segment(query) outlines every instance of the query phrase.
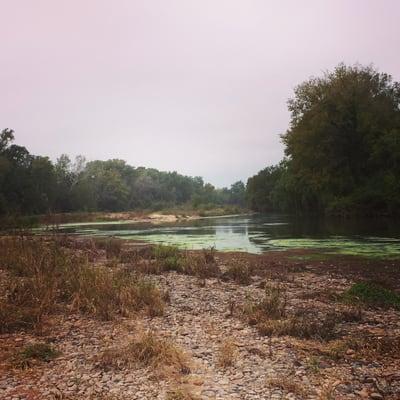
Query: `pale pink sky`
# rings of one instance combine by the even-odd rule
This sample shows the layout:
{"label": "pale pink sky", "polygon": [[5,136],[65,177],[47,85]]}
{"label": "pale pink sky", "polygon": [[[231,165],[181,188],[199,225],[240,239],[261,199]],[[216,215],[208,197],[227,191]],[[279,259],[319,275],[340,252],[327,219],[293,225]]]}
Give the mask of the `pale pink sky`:
{"label": "pale pink sky", "polygon": [[278,136],[288,127],[287,99],[292,95],[294,86],[311,76],[332,68],[340,62],[371,64],[400,81],[400,0],[390,0],[101,0],[0,0],[0,129],[7,127],[16,130],[17,142],[26,146],[32,153],[56,157],[62,153],[86,155],[88,159],[121,158],[136,166],[142,165],[194,175],[200,175],[218,186],[227,185],[238,179],[245,180],[260,169],[281,159],[284,152]]}

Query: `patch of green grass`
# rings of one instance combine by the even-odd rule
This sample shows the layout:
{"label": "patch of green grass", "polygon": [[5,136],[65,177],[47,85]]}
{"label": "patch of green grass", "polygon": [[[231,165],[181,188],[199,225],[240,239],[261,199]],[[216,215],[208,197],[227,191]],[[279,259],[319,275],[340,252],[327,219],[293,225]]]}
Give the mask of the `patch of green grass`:
{"label": "patch of green grass", "polygon": [[371,306],[388,307],[393,307],[400,310],[400,295],[394,291],[384,287],[376,283],[370,282],[360,282],[352,285],[352,287],[342,294],[342,299],[346,302],[353,304],[358,304],[360,303]]}
{"label": "patch of green grass", "polygon": [[180,255],[180,251],[178,247],[177,246],[167,245],[157,245],[153,247],[153,257],[157,259],[166,259],[174,257],[179,257]]}
{"label": "patch of green grass", "polygon": [[59,356],[60,352],[50,345],[46,343],[37,343],[28,345],[21,350],[18,354],[15,359],[15,365],[19,368],[28,368],[32,366],[36,362],[34,361],[48,362],[54,359]]}

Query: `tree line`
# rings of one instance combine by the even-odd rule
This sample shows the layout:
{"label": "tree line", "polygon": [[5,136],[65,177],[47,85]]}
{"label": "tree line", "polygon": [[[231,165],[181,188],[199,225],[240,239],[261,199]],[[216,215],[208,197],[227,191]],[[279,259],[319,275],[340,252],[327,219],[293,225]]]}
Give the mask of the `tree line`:
{"label": "tree line", "polygon": [[371,215],[398,215],[400,208],[400,84],[394,81],[390,75],[379,72],[371,66],[348,66],[341,64],[334,71],[325,73],[322,77],[310,79],[297,87],[293,98],[289,100],[288,105],[291,117],[289,129],[281,136],[285,147],[285,158],[277,165],[267,167],[247,180],[247,202],[253,210],[265,212],[273,210],[300,214]]}
{"label": "tree line", "polygon": [[87,162],[84,157],[79,156],[73,161],[66,155],[61,155],[54,163],[47,157],[33,155],[24,147],[14,143],[14,131],[5,128],[0,134],[0,211],[2,215],[16,213],[27,215],[61,212],[88,211],[119,211],[139,209],[158,209],[186,205],[199,209],[222,205],[244,206],[245,198],[245,185],[239,181],[227,188],[218,189],[209,183],[205,183],[201,177],[191,177],[172,172],[164,172],[151,168],[129,166],[125,161],[116,159],[104,161],[99,160]]}
{"label": "tree line", "polygon": [[373,215],[397,215],[400,209],[400,84],[387,74],[379,72],[371,66],[348,66],[341,64],[331,72],[327,72],[321,77],[308,79],[295,89],[294,97],[287,102],[291,117],[289,128],[281,137],[285,147],[285,158],[277,165],[269,166],[248,179],[246,187],[240,180],[227,188],[218,189],[201,178],[185,176],[174,172],[164,172],[151,168],[129,166],[124,160],[87,161],[80,155],[73,161],[65,154],[53,162],[47,157],[31,155],[25,147],[14,144],[14,131],[5,128],[0,134],[0,213],[42,214],[52,212],[95,211],[119,211],[139,209],[156,209],[185,205],[195,208],[208,208],[221,205],[247,206],[253,210],[261,212],[277,211],[300,214]]}

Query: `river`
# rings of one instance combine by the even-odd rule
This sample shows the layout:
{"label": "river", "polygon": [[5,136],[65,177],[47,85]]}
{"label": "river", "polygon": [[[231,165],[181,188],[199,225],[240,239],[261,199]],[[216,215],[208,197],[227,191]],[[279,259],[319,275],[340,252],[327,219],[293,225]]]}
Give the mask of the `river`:
{"label": "river", "polygon": [[283,215],[243,215],[238,216],[214,217],[161,225],[139,224],[132,224],[125,221],[65,224],[58,227],[61,232],[89,236],[111,236],[127,239],[141,240],[152,243],[170,244],[189,249],[197,249],[214,247],[221,251],[244,251],[252,253],[261,253],[271,250],[302,249],[319,249],[323,251],[351,255],[362,255],[370,257],[400,257],[400,228],[396,221],[378,220],[334,220],[306,219],[296,219]]}

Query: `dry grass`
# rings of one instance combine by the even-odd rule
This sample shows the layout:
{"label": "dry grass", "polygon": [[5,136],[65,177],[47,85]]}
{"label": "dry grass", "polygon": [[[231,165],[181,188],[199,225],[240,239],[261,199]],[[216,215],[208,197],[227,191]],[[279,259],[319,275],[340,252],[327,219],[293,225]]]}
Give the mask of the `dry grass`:
{"label": "dry grass", "polygon": [[235,343],[231,340],[225,340],[221,345],[219,348],[218,352],[218,356],[217,363],[220,367],[225,368],[227,368],[233,366],[235,362],[237,355],[237,349]]}
{"label": "dry grass", "polygon": [[167,392],[165,399],[166,400],[199,400],[199,398],[191,393],[188,389],[176,388],[178,389],[173,389]]}
{"label": "dry grass", "polygon": [[119,258],[121,254],[123,243],[123,241],[119,239],[115,238],[95,238],[94,241],[96,248],[100,249],[105,250],[107,260],[108,259],[110,259]]}
{"label": "dry grass", "polygon": [[338,295],[333,289],[329,288],[320,288],[320,289],[304,291],[300,296],[301,299],[308,300],[316,300],[324,302],[330,302],[335,301],[338,299]]}
{"label": "dry grass", "polygon": [[162,339],[152,332],[146,332],[139,335],[127,345],[120,348],[108,349],[101,356],[99,362],[100,366],[105,369],[118,369],[141,368],[148,367],[155,371],[169,375],[184,374],[188,374],[190,370],[187,356],[181,350],[168,340]]}
{"label": "dry grass", "polygon": [[151,316],[159,316],[163,314],[164,308],[164,304],[162,292],[151,282],[127,271],[122,271],[110,272],[107,268],[98,267],[96,268],[82,268],[71,284],[70,292],[72,296],[71,308],[83,312],[95,315],[101,319],[108,320],[112,319],[117,315],[128,316],[133,312],[137,312],[143,310]]}
{"label": "dry grass", "polygon": [[261,335],[272,336],[290,336],[307,339],[311,339],[328,340],[333,338],[336,332],[336,325],[339,318],[336,313],[329,313],[321,316],[309,309],[298,309],[295,314],[288,315],[286,308],[287,299],[285,290],[278,286],[274,287],[266,286],[264,296],[259,302],[249,302],[245,304],[242,310],[242,314],[249,324],[255,326]]}
{"label": "dry grass", "polygon": [[237,283],[240,284],[247,285],[251,283],[251,270],[250,266],[245,263],[235,262],[235,264],[229,266],[227,270],[223,275],[222,278],[225,280],[232,280]]}
{"label": "dry grass", "polygon": [[279,389],[288,393],[292,393],[301,398],[307,398],[307,392],[302,385],[294,381],[292,375],[280,375],[276,377],[267,380],[267,386],[271,388],[271,389],[275,388]]}
{"label": "dry grass", "polygon": [[215,251],[213,248],[209,249],[205,249],[201,252],[193,252],[183,251],[174,246],[157,245],[152,248],[152,256],[143,263],[137,263],[133,268],[141,270],[142,272],[159,274],[163,272],[174,271],[179,273],[198,277],[202,285],[204,285],[207,278],[215,277],[219,277],[221,272],[215,261]]}
{"label": "dry grass", "polygon": [[335,386],[332,384],[327,384],[323,386],[318,398],[320,400],[334,400],[336,399],[335,390]]}
{"label": "dry grass", "polygon": [[283,318],[286,313],[286,292],[279,287],[270,287],[265,287],[264,297],[260,301],[256,302],[248,302],[243,308],[243,314],[248,321],[249,325],[257,325],[267,320],[272,319],[276,319]]}
{"label": "dry grass", "polygon": [[162,315],[164,306],[163,295],[153,283],[137,275],[123,269],[111,270],[107,268],[90,265],[87,259],[81,253],[62,248],[56,240],[45,241],[41,239],[3,238],[0,242],[0,264],[9,276],[6,284],[1,286],[0,301],[0,332],[8,332],[20,329],[31,329],[40,324],[44,317],[66,305],[73,310],[90,314],[103,319],[112,319],[119,315],[125,315],[144,310],[151,316]]}
{"label": "dry grass", "polygon": [[315,315],[305,316],[292,316],[286,319],[274,320],[266,320],[256,325],[260,334],[268,336],[290,336],[305,339],[330,340],[335,336],[336,319],[335,315],[328,314],[324,317],[319,317]]}
{"label": "dry grass", "polygon": [[400,359],[400,338],[396,336],[380,336],[361,334],[354,338],[350,337],[330,342],[320,350],[321,354],[336,362],[343,361],[349,358],[361,360],[374,361],[381,359]]}

